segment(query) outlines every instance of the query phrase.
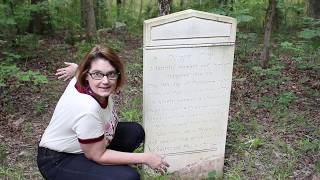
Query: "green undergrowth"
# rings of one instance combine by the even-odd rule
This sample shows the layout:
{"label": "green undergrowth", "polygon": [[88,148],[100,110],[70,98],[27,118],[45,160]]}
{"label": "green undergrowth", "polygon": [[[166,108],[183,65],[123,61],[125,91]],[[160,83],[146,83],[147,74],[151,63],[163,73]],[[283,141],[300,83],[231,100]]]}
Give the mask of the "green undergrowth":
{"label": "green undergrowth", "polygon": [[119,114],[121,118],[122,119],[126,121],[135,122],[141,122],[142,124],[142,110],[141,112],[142,99],[140,98],[133,98],[135,99],[131,99],[126,105],[124,105],[118,109]]}
{"label": "green undergrowth", "polygon": [[[314,32],[306,31],[301,35],[293,34],[289,39],[287,35],[282,34],[274,37],[273,41],[270,61],[267,67],[260,67],[260,57],[262,37],[257,33],[238,32],[233,75],[233,87],[231,96],[225,157],[224,174],[224,179],[302,179],[320,173],[320,144],[319,105],[316,100],[320,97],[319,82],[320,53],[315,43],[319,35],[305,35]],[[34,70],[26,71],[17,64],[8,62],[21,61],[27,54],[4,53],[2,57],[6,61],[1,61],[0,68],[0,78],[1,100],[7,113],[14,112],[16,108],[15,100],[20,97],[13,94],[19,87],[26,86],[30,87],[28,94],[41,94],[40,98],[27,99],[32,102],[29,107],[36,116],[44,115],[52,98],[57,98],[56,89],[50,90],[41,86],[48,82],[47,77],[39,72]],[[119,115],[122,120],[142,123],[142,74],[143,68],[142,63],[142,48],[137,48],[131,57],[126,57],[125,61],[126,65],[127,83],[120,95],[120,105],[117,110]],[[30,174],[27,169],[5,163],[7,156],[5,147],[0,145],[0,177],[6,179],[30,179],[30,177],[38,177],[37,170]],[[85,52],[90,49],[91,44],[85,41],[75,43],[75,51],[71,56],[75,62],[79,62]],[[110,39],[103,42],[121,54],[125,49],[125,41]],[[26,137],[32,138],[37,128],[28,120],[23,123],[21,130]],[[155,176],[143,172],[141,165],[135,166],[141,173],[142,179],[174,179],[171,174]],[[218,179],[213,169],[207,174],[207,179]],[[53,52],[65,57],[66,46]],[[144,146],[140,146],[136,152],[142,152]],[[52,89],[59,85],[53,80]],[[30,161],[29,157],[22,161]]]}
{"label": "green undergrowth", "polygon": [[4,179],[20,180],[24,179],[23,169],[18,167],[8,166],[5,165],[1,165],[0,168],[0,177]]}
{"label": "green undergrowth", "polygon": [[[232,92],[234,99],[231,99],[231,107],[236,107],[237,111],[231,114],[228,126],[228,133],[226,149],[225,170],[224,179],[292,179],[310,176],[311,177],[319,172],[320,145],[319,140],[320,136],[318,116],[319,104],[313,104],[315,98],[319,97],[319,89],[316,85],[319,81],[319,52],[312,43],[304,38],[298,38],[289,42],[285,36],[277,37],[273,46],[279,47],[272,50],[271,59],[267,68],[262,68],[259,63],[260,57],[256,55],[256,51],[261,51],[258,46],[252,48],[251,40],[258,38],[251,34],[244,34],[240,33],[238,36],[239,45],[243,45],[243,40],[248,45],[236,47],[236,56],[234,68],[243,71],[234,73],[234,80],[233,84],[236,89]],[[249,86],[245,91],[242,87]],[[307,164],[303,168],[301,164]]]}
{"label": "green undergrowth", "polygon": [[133,121],[142,123],[142,102],[143,104],[142,95],[142,49],[140,48],[134,51],[134,53],[133,57],[132,57],[127,61],[125,61],[125,72],[127,76],[127,83],[123,89],[123,93],[125,98],[122,103],[120,107],[118,109],[119,114],[121,118],[122,119],[126,121]]}
{"label": "green undergrowth", "polygon": [[0,86],[7,86],[6,82],[11,80],[15,80],[16,81],[15,85],[19,86],[21,83],[26,82],[31,82],[36,85],[42,83],[48,83],[48,81],[47,77],[43,75],[38,71],[30,70],[24,71],[17,67],[14,61],[18,61],[21,57],[20,55],[12,53],[5,52],[4,55],[5,55],[4,59],[1,60],[0,67]]}
{"label": "green undergrowth", "polygon": [[[320,127],[317,116],[319,105],[312,103],[319,95],[318,83],[320,62],[318,49],[307,39],[297,37],[290,42],[285,35],[274,37],[273,44],[274,48],[271,52],[271,58],[267,67],[260,67],[260,54],[263,46],[256,43],[263,38],[255,33],[247,33],[239,32],[235,56],[233,80],[233,88],[231,99],[231,108],[236,110],[229,113],[228,130],[226,146],[224,173],[224,179],[290,179],[307,177],[319,174]],[[142,93],[141,89],[137,88],[137,84],[131,82],[133,78],[142,78],[142,53],[136,58],[126,66],[130,81],[123,92],[130,95],[124,99],[124,105],[119,110],[121,116],[129,121],[141,122],[142,116],[142,98],[136,95]],[[140,166],[143,179],[178,179],[170,174],[155,176],[143,172]],[[207,179],[219,179],[216,175],[214,170],[208,173]]]}

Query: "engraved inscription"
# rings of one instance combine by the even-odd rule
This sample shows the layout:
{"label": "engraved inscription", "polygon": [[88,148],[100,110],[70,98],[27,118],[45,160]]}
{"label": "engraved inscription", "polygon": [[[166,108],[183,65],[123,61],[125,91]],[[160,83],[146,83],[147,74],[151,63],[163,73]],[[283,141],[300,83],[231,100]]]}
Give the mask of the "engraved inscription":
{"label": "engraved inscription", "polygon": [[229,95],[231,90],[232,54],[228,55],[222,54],[224,51],[222,47],[211,47],[205,48],[178,49],[170,50],[172,49],[157,50],[157,53],[149,52],[147,58],[151,60],[144,65],[145,74],[144,91],[145,95],[144,99],[145,103],[144,112],[145,125],[148,132],[152,132],[146,140],[149,150],[164,155],[177,155],[197,153],[209,151],[220,153],[224,150],[224,143],[226,128],[226,122],[228,114]]}

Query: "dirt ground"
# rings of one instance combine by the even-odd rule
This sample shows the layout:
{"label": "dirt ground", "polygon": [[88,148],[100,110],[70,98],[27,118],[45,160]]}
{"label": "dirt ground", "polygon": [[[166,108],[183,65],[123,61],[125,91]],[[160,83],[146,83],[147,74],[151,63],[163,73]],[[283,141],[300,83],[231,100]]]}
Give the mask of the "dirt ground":
{"label": "dirt ground", "polygon": [[[1,87],[1,93],[6,93],[1,97],[0,124],[0,161],[4,167],[11,167],[2,169],[2,175],[9,173],[23,173],[23,179],[41,179],[40,175],[35,162],[37,146],[42,134],[49,122],[54,109],[57,102],[68,82],[58,80],[54,75],[56,69],[63,66],[64,61],[74,62],[72,56],[77,52],[75,47],[64,43],[62,38],[49,38],[41,41],[41,45],[37,51],[35,56],[18,62],[18,67],[24,70],[32,69],[38,71],[47,76],[49,83],[35,85],[30,82],[20,82],[18,86],[15,78],[9,78],[6,83],[6,87]],[[319,122],[320,108],[319,109],[320,98],[308,94],[304,87],[306,86],[319,91],[319,73],[313,70],[299,71],[295,68],[292,61],[283,57],[285,65],[285,69],[282,73],[291,78],[290,82],[279,86],[279,88],[293,91],[299,98],[291,110],[304,111],[308,112],[309,123],[313,124],[312,128],[320,128]],[[236,56],[234,70],[234,77],[243,77],[247,80],[238,80],[233,82],[230,110],[230,119],[236,116],[248,99],[260,101],[261,96],[272,95],[272,89],[255,90],[257,85],[257,79],[249,72],[245,72],[244,66]],[[299,137],[303,137],[308,136],[308,129],[303,127],[294,129],[296,131],[281,131],[273,126],[274,121],[268,109],[259,108],[254,111],[252,109],[243,115],[243,121],[248,121],[254,112],[259,124],[264,125],[263,132],[259,131],[260,135],[269,138],[271,140],[273,136],[280,136],[285,139],[287,143],[293,143]],[[127,34],[115,35],[108,35],[108,38],[120,39],[123,43],[123,47],[119,55],[127,65],[134,63],[142,63],[141,58],[134,58],[137,54],[137,49],[142,48],[142,43],[141,39]],[[141,97],[142,77],[142,72],[135,71],[128,75],[127,88],[126,93],[121,93],[117,96],[116,103],[119,107],[128,103],[130,98],[134,96]],[[315,173],[314,166],[315,162],[319,160],[319,151],[315,154],[306,153],[298,160],[299,164],[295,165],[297,176],[292,175],[291,178],[305,179],[319,178]],[[227,160],[225,170],[232,170],[232,164],[236,163],[246,158],[237,156],[236,151],[230,144],[234,143],[233,139],[242,136],[231,130],[228,135],[226,154]],[[301,78],[311,77],[301,85]],[[275,151],[274,156],[282,156]],[[2,179],[10,179],[7,175]],[[310,169],[310,172],[302,172]],[[19,175],[13,177],[19,179]]]}

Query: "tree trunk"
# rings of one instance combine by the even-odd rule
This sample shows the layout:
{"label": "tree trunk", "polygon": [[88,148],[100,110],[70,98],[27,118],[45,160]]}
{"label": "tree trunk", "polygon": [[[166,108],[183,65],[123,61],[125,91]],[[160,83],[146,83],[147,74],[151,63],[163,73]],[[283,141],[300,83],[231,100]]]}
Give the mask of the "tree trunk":
{"label": "tree trunk", "polygon": [[228,4],[228,0],[218,0],[218,4],[221,6],[227,5]]}
{"label": "tree trunk", "polygon": [[189,0],[181,0],[180,3],[180,9],[182,10],[186,9],[188,1]]}
{"label": "tree trunk", "polygon": [[[29,21],[28,32],[30,33],[43,34],[48,33],[52,31],[51,23],[50,22],[50,18],[48,13],[49,11],[48,7],[41,7],[41,9],[36,12],[32,12],[31,15],[31,20]],[[36,4],[41,3],[47,1],[45,0],[31,0],[31,4]]]}
{"label": "tree trunk", "polygon": [[112,8],[113,0],[107,0],[105,3],[105,4],[107,8],[106,7],[107,11],[106,16],[106,21],[108,25],[109,20],[111,23],[112,19]]}
{"label": "tree trunk", "polygon": [[233,9],[233,5],[235,0],[228,0],[227,4],[228,2],[230,5],[229,4],[229,9],[231,12],[235,9]]}
{"label": "tree trunk", "polygon": [[[16,36],[19,31],[17,24],[14,25],[6,25],[6,26],[1,28],[0,31],[4,36],[6,41],[7,39],[10,43],[10,45],[16,44],[15,43]],[[13,17],[15,15],[14,10],[14,5],[12,1],[8,1],[4,0],[3,3],[3,4],[7,4],[9,8],[8,7],[7,11],[4,9],[5,10],[4,13],[6,16],[7,17]]]}
{"label": "tree trunk", "polygon": [[138,23],[141,21],[142,15],[143,4],[143,0],[141,0],[140,3],[139,13],[138,18]]}
{"label": "tree trunk", "polygon": [[159,16],[168,15],[170,12],[170,7],[172,0],[158,0]]}
{"label": "tree trunk", "polygon": [[98,30],[101,26],[100,13],[100,9],[101,5],[100,4],[100,0],[95,0],[94,12],[95,16],[96,23],[96,27]]}
{"label": "tree trunk", "polygon": [[86,20],[85,15],[85,3],[86,5],[85,0],[81,0],[80,3],[81,17],[81,27],[84,28],[85,28],[85,18]]}
{"label": "tree trunk", "polygon": [[264,44],[263,51],[261,55],[262,65],[264,67],[266,67],[268,63],[270,54],[269,49],[270,51],[270,42],[272,29],[273,19],[275,14],[276,6],[276,0],[269,0],[269,3],[266,15],[266,21],[264,37]]}
{"label": "tree trunk", "polygon": [[131,15],[134,16],[135,16],[136,13],[135,8],[136,10],[136,1],[135,0],[131,0],[129,5],[129,9],[128,7],[129,11],[131,11]]}
{"label": "tree trunk", "polygon": [[118,0],[116,1],[117,5],[117,19],[119,19],[121,11],[121,7],[122,3],[121,0]]}
{"label": "tree trunk", "polygon": [[316,19],[320,19],[320,1],[318,0],[309,0],[308,8],[308,12],[309,16],[314,18]]}
{"label": "tree trunk", "polygon": [[83,16],[82,16],[86,33],[86,36],[88,40],[92,40],[95,38],[96,32],[96,24],[94,12],[94,5],[92,0],[82,0],[81,7],[82,5],[81,9],[83,10]]}

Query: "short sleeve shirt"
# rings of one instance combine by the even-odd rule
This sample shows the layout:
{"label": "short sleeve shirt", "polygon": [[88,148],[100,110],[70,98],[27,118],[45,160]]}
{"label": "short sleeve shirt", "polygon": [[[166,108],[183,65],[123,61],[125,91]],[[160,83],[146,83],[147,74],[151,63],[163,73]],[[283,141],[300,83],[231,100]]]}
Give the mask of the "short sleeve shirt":
{"label": "short sleeve shirt", "polygon": [[102,105],[87,91],[83,91],[77,87],[76,78],[73,78],[70,82],[57,104],[50,122],[41,139],[39,146],[48,148],[59,152],[78,153],[83,153],[79,143],[91,143],[99,141],[105,138],[109,141],[112,141],[117,124],[119,120],[114,107],[112,97],[108,96],[108,102],[106,105]]}

